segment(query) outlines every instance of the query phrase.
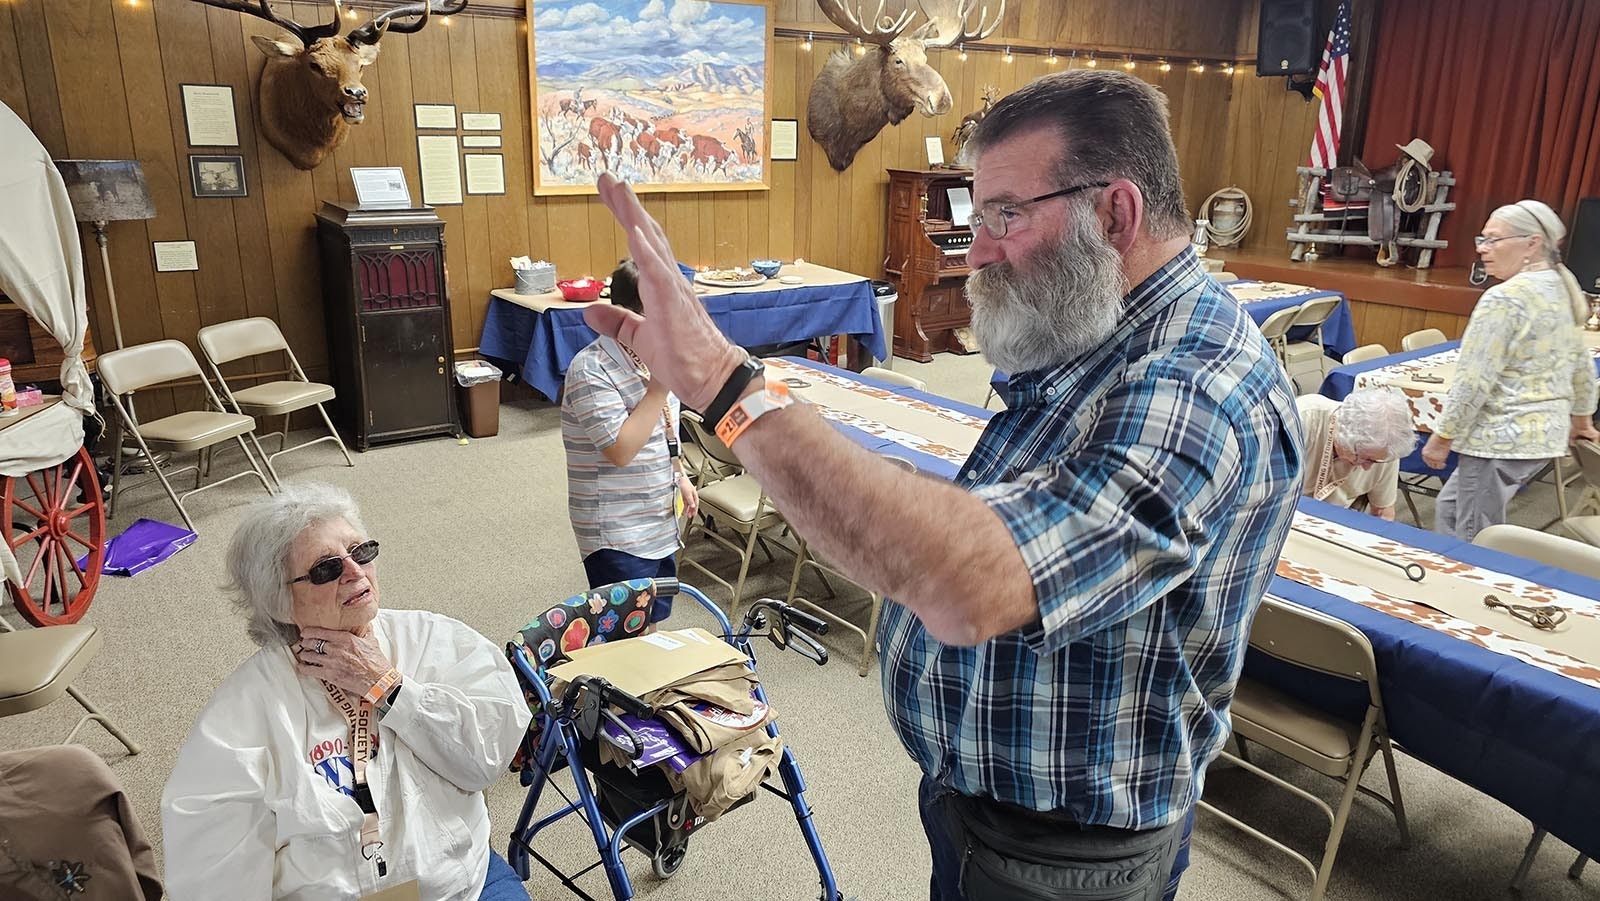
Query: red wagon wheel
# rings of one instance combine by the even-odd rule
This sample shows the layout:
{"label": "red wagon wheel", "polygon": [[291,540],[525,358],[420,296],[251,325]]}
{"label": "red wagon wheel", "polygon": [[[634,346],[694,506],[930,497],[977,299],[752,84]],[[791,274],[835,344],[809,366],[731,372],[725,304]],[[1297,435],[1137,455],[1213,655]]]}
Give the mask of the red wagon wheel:
{"label": "red wagon wheel", "polygon": [[100,484],[91,455],[81,447],[76,455],[57,466],[14,478],[6,476],[0,484],[0,533],[16,558],[24,579],[20,586],[7,581],[6,586],[21,615],[36,627],[77,622],[87,611],[99,582],[105,551],[105,512]]}

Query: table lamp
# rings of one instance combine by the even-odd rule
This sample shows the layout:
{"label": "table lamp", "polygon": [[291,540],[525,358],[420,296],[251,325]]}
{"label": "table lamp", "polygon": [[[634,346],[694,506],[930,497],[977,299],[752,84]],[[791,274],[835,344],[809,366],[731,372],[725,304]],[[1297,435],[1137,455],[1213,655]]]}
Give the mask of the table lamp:
{"label": "table lamp", "polygon": [[56,164],[65,182],[76,220],[92,223],[102,262],[116,348],[124,346],[107,247],[106,224],[112,221],[143,220],[154,218],[156,213],[140,163],[130,160],[56,160]]}

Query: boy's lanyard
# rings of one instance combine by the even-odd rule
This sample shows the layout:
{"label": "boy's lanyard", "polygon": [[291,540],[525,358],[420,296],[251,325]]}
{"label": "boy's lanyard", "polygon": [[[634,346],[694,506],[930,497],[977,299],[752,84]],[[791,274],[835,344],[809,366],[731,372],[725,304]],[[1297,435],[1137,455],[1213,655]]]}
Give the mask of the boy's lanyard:
{"label": "boy's lanyard", "polygon": [[[670,400],[663,402],[662,415],[662,420],[670,459],[677,459],[680,455],[680,448],[675,426],[672,418]],[[629,348],[623,345],[623,349],[636,368],[641,377],[648,380],[650,376],[649,369],[635,353]]]}
{"label": "boy's lanyard", "polygon": [[321,681],[330,697],[345,719],[351,734],[351,756],[354,773],[354,797],[364,814],[361,830],[360,848],[364,858],[376,861],[379,877],[386,875],[386,864],[381,856],[382,843],[379,830],[379,818],[366,777],[367,763],[372,755],[374,738],[373,729],[374,708],[363,700],[353,701],[343,690],[325,681]]}

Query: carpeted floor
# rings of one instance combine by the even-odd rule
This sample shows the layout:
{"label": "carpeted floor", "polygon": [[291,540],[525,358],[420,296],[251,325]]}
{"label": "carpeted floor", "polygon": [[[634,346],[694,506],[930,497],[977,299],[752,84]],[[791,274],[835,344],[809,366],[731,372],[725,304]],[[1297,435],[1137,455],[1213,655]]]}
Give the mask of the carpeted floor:
{"label": "carpeted floor", "polygon": [[[583,574],[565,512],[565,481],[557,409],[513,385],[503,402],[499,436],[460,446],[447,438],[375,449],[346,469],[328,444],[279,460],[285,479],[328,481],[351,490],[384,549],[378,568],[384,606],[426,608],[459,618],[500,644],[537,611],[583,587]],[[107,757],[159,847],[159,797],[189,724],[215,684],[253,650],[220,589],[222,550],[251,488],[240,481],[196,497],[191,507],[202,535],[197,544],[135,579],[106,578],[85,621],[105,629],[106,647],[78,685],[145,746],[134,758],[98,728],[86,728],[81,740]],[[823,669],[796,655],[760,647],[762,676],[807,778],[817,823],[845,893],[869,900],[925,898],[929,858],[914,806],[917,773],[886,724],[876,666],[867,679],[855,675],[856,640],[830,637],[836,659]],[[1394,825],[1377,804],[1358,800],[1332,881],[1329,897],[1344,899],[1468,899],[1501,897],[1529,834],[1529,824],[1496,802],[1402,755],[1401,778],[1415,842],[1399,850]],[[682,871],[668,883],[655,880],[643,858],[631,858],[637,893],[648,898],[815,898],[815,873],[788,808],[765,796],[696,837]],[[1181,898],[1227,901],[1304,897],[1311,883],[1298,865],[1202,814]],[[1324,834],[1316,810],[1235,770],[1217,769],[1208,783],[1208,796],[1313,854]],[[1564,876],[1574,852],[1554,839],[1547,841],[1526,885],[1527,898],[1600,899],[1600,865],[1575,883]],[[979,357],[941,356],[926,366],[896,360],[895,367],[927,379],[931,391],[976,404],[983,403],[989,369]],[[45,710],[0,720],[0,747],[14,748],[58,742],[79,712],[65,698]],[[563,824],[546,834],[540,849],[566,865],[586,865],[594,851],[577,825]],[[509,775],[488,792],[496,846],[502,850],[524,793]],[[138,515],[173,521],[175,512],[156,486],[131,496],[111,528],[122,529]],[[775,562],[756,567],[748,595],[784,595],[793,560],[780,550]],[[1513,518],[1536,525],[1551,502],[1548,489],[1535,489],[1518,499]],[[1268,765],[1328,799],[1332,785],[1260,753]],[[567,896],[560,884],[541,870],[529,883],[535,900]],[[705,625],[710,618],[681,601],[675,621]],[[863,597],[833,601],[841,611],[864,612]],[[591,873],[588,890],[604,895],[603,880]],[[218,460],[223,472],[239,464],[236,458]],[[815,596],[821,587],[808,579],[801,587]],[[1381,772],[1367,783],[1382,790]]]}

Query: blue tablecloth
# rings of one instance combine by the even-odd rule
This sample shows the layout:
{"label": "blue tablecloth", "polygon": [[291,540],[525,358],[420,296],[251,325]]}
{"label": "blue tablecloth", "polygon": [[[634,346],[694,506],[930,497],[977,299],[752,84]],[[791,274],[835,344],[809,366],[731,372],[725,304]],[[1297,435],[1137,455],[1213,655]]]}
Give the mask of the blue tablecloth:
{"label": "blue tablecloth", "polygon": [[[1372,641],[1391,735],[1410,755],[1499,800],[1586,854],[1600,857],[1600,690],[1507,656],[1277,576],[1270,593],[1352,623]],[[1600,582],[1458,540],[1308,499],[1299,501],[1302,512],[1584,597],[1600,598]],[[1359,715],[1365,691],[1355,698],[1327,679],[1252,653],[1244,671],[1321,708]]]}
{"label": "blue tablecloth", "polygon": [[[1329,372],[1318,392],[1328,398],[1341,401],[1353,391],[1356,377],[1360,374],[1397,363],[1421,358],[1459,347],[1461,341],[1451,341],[1416,350],[1397,353],[1362,362],[1336,367]],[[1431,468],[1422,459],[1420,450],[1428,437],[1427,433],[1418,432],[1418,442],[1412,453],[1402,460],[1400,466],[1401,471],[1413,474],[1434,476],[1447,480],[1455,467],[1455,454],[1451,454],[1445,468],[1438,470]]]}
{"label": "blue tablecloth", "polygon": [[[741,290],[701,297],[714,323],[731,341],[742,346],[791,343],[820,336],[842,334],[857,337],[877,359],[887,359],[887,344],[875,297],[867,280],[835,285],[805,285],[769,290]],[[500,298],[491,298],[479,346],[479,353],[520,369],[523,380],[553,400],[558,397],[565,373],[574,355],[598,336],[583,320],[583,309],[554,309],[541,313]]]}
{"label": "blue tablecloth", "polygon": [[[1258,325],[1262,324],[1272,313],[1319,298],[1337,296],[1342,300],[1322,326],[1322,338],[1325,352],[1336,359],[1342,359],[1343,355],[1357,346],[1350,306],[1344,295],[1334,291],[1311,290],[1304,294],[1280,298],[1272,298],[1241,305]],[[991,377],[991,385],[1002,401],[1009,405],[1008,375],[996,368]],[[1309,326],[1290,330],[1289,339],[1295,341],[1307,339],[1313,331]],[[1228,284],[1250,284],[1249,279]]]}
{"label": "blue tablecloth", "polygon": [[[909,460],[923,473],[953,480],[960,470],[960,465],[912,449],[886,438],[835,422],[830,422],[835,428],[857,443],[877,453],[900,457]],[[784,357],[788,362],[819,369],[844,378],[975,417],[986,421],[994,415],[993,411],[901,385],[885,382],[860,374],[806,359]]]}

